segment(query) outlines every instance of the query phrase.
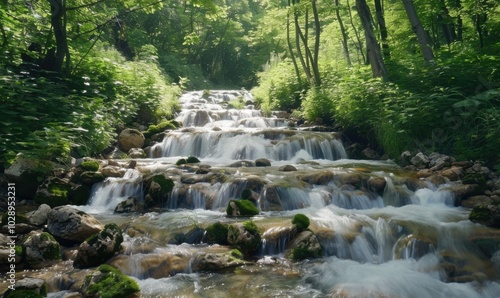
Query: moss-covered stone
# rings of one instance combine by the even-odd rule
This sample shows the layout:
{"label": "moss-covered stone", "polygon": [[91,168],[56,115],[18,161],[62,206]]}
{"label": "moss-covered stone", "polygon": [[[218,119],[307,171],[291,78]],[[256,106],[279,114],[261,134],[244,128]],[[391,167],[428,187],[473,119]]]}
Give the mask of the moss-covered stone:
{"label": "moss-covered stone", "polygon": [[172,191],[175,185],[173,180],[167,177],[163,174],[157,174],[151,178],[150,183],[147,183],[147,188],[146,192],[149,199],[145,201],[145,207],[149,207],[160,204],[166,200]]}
{"label": "moss-covered stone", "polygon": [[55,239],[52,235],[46,232],[43,232],[38,234],[34,234],[30,236],[22,243],[23,249],[23,255],[25,259],[25,263],[31,268],[40,268],[52,265],[56,261],[61,259],[60,249],[60,245]]}
{"label": "moss-covered stone", "polygon": [[482,224],[487,226],[496,228],[500,228],[500,202],[494,202],[487,205],[479,205],[474,207],[469,215],[469,220],[473,222]]}
{"label": "moss-covered stone", "polygon": [[228,227],[228,226],[229,225],[218,222],[215,223],[210,225],[206,228],[207,235],[206,233],[207,241],[209,244],[216,243],[222,245],[227,245]]}
{"label": "moss-covered stone", "polygon": [[98,161],[94,160],[87,160],[89,161],[85,161],[80,164],[80,168],[84,171],[90,171],[95,172],[99,170],[100,165]]}
{"label": "moss-covered stone", "polygon": [[193,156],[189,156],[186,160],[187,163],[199,163],[200,161],[197,157]]}
{"label": "moss-covered stone", "polygon": [[306,215],[302,214],[297,214],[293,217],[292,222],[292,224],[296,225],[298,231],[302,231],[307,229],[308,228],[310,224],[310,220],[309,219]]}
{"label": "moss-covered stone", "polygon": [[59,206],[69,204],[68,193],[71,189],[71,185],[66,181],[62,179],[54,178],[49,180],[45,184],[41,185],[36,194],[34,199],[36,203],[41,204],[46,204],[53,208]]}
{"label": "moss-covered stone", "polygon": [[176,165],[180,166],[179,165],[187,164],[187,160],[183,158],[182,158],[178,160],[177,159]]}
{"label": "moss-covered stone", "polygon": [[98,267],[96,274],[86,276],[83,292],[85,297],[114,298],[121,298],[129,296],[140,291],[140,288],[135,280],[123,274],[117,269],[108,265],[102,265]]}
{"label": "moss-covered stone", "polygon": [[15,291],[10,291],[7,293],[6,293],[4,297],[7,298],[44,298],[44,296],[35,292],[36,291],[30,290],[13,290]]}
{"label": "moss-covered stone", "polygon": [[99,172],[86,171],[80,174],[79,181],[84,184],[89,185],[103,181],[105,178],[103,174]]}
{"label": "moss-covered stone", "polygon": [[95,266],[104,263],[121,250],[121,244],[123,241],[123,235],[121,230],[115,223],[112,223],[105,225],[102,231],[87,238],[80,246],[73,265],[78,268],[86,268]]}
{"label": "moss-covered stone", "polygon": [[248,188],[244,188],[241,195],[241,199],[246,200],[250,200],[252,197],[252,190]]}
{"label": "moss-covered stone", "polygon": [[289,245],[290,249],[288,256],[291,260],[297,261],[300,260],[316,258],[321,257],[321,253],[322,249],[317,237],[316,237],[312,231],[306,230],[301,232],[293,239]]}
{"label": "moss-covered stone", "polygon": [[243,259],[243,255],[241,251],[237,249],[233,249],[230,251],[230,255],[235,258],[240,260]]}
{"label": "moss-covered stone", "polygon": [[227,215],[231,217],[236,216],[253,216],[259,214],[259,211],[257,207],[249,200],[230,200],[226,209],[226,211]]}
{"label": "moss-covered stone", "polygon": [[248,255],[254,254],[259,249],[261,242],[261,235],[260,231],[253,221],[245,221],[244,223],[240,223],[229,225],[228,234],[227,240],[230,245],[233,245],[240,250],[243,254]]}
{"label": "moss-covered stone", "polygon": [[86,205],[91,194],[91,187],[90,187],[86,185],[78,185],[70,190],[68,193],[68,198],[70,202],[74,205]]}
{"label": "moss-covered stone", "polygon": [[170,129],[176,129],[178,124],[176,121],[174,121],[164,120],[157,124],[150,125],[147,130],[143,133],[146,138],[150,138],[153,135],[164,131]]}
{"label": "moss-covered stone", "polygon": [[482,174],[478,173],[470,173],[461,178],[462,184],[475,184],[478,186],[476,192],[479,193],[483,193],[486,188],[487,184],[487,181]]}

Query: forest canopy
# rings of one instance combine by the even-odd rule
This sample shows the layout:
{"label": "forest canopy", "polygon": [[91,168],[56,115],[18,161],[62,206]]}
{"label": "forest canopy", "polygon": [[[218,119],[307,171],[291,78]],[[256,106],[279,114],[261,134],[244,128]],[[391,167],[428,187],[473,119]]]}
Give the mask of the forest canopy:
{"label": "forest canopy", "polygon": [[97,155],[108,146],[122,127],[153,124],[173,118],[178,108],[175,100],[183,90],[233,88],[251,89],[263,111],[286,110],[308,121],[337,127],[349,141],[365,143],[395,159],[404,150],[437,151],[466,159],[479,159],[498,164],[498,148],[500,144],[500,56],[500,4],[493,0],[195,0],[190,1],[172,0],[121,1],[109,0],[33,0],[29,1],[7,0],[0,3],[0,123],[2,127],[0,139],[1,162],[7,166],[19,152],[38,158],[61,161],[71,155],[76,157]]}

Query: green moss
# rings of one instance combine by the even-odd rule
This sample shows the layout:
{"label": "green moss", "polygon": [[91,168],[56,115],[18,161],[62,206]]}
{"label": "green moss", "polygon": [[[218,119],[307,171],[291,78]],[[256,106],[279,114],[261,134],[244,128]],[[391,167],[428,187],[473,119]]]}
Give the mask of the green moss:
{"label": "green moss", "polygon": [[174,121],[173,121],[164,120],[157,124],[150,125],[147,130],[143,133],[146,138],[150,138],[153,135],[158,133],[163,132],[168,129],[176,129],[178,124]]}
{"label": "green moss", "polygon": [[100,265],[97,270],[101,272],[103,275],[97,282],[90,285],[87,290],[86,295],[93,295],[97,296],[101,298],[119,298],[126,297],[140,291],[140,289],[136,281],[129,277],[123,274],[118,270],[108,265]]}
{"label": "green moss", "polygon": [[259,235],[260,237],[260,231],[257,226],[253,221],[245,221],[243,224],[244,228],[251,234],[255,236],[255,235]]}
{"label": "green moss", "polygon": [[230,255],[235,258],[240,260],[243,259],[243,255],[241,251],[237,249],[233,249],[230,251]]}
{"label": "green moss", "polygon": [[100,165],[98,161],[92,160],[87,160],[89,161],[85,161],[80,164],[80,168],[84,171],[90,171],[95,172],[99,170]]}
{"label": "green moss", "polygon": [[475,206],[469,215],[469,220],[476,222],[488,221],[491,217],[491,212],[489,208],[485,206]]}
{"label": "green moss", "polygon": [[198,158],[193,156],[189,156],[186,160],[187,163],[198,163],[201,161]]}
{"label": "green moss", "polygon": [[251,198],[252,194],[252,190],[248,188],[246,188],[242,191],[241,198],[241,199],[248,200]]}
{"label": "green moss", "polygon": [[15,248],[15,252],[16,256],[21,257],[23,256],[24,251],[24,247],[20,245],[16,245]]}
{"label": "green moss", "polygon": [[105,178],[103,174],[99,172],[86,171],[82,173],[79,178],[81,183],[88,184],[92,184],[103,181]]}
{"label": "green moss", "polygon": [[218,222],[208,226],[206,230],[207,234],[207,239],[208,243],[215,243],[223,245],[227,245],[228,226],[227,224],[223,224],[223,223]]}
{"label": "green moss", "polygon": [[3,297],[8,298],[43,298],[44,296],[35,292],[35,291],[30,290],[16,289],[18,290],[10,291]]}
{"label": "green moss", "polygon": [[166,177],[162,174],[158,174],[158,175],[153,176],[151,181],[151,185],[149,186],[148,193],[154,201],[157,201],[162,199],[168,196],[173,189],[175,185],[172,179]]}
{"label": "green moss", "polygon": [[230,200],[226,209],[226,212],[228,216],[232,216],[233,210],[231,206],[231,202],[234,202],[240,213],[240,216],[253,216],[259,214],[259,211],[257,207],[249,200]]}
{"label": "green moss", "polygon": [[306,215],[302,214],[297,214],[293,217],[292,222],[292,224],[296,225],[298,230],[300,231],[304,230],[308,228],[310,224],[310,220],[309,219]]}
{"label": "green moss", "polygon": [[292,248],[291,252],[289,256],[290,259],[296,261],[317,257],[312,252],[305,247],[295,247],[297,248]]}
{"label": "green moss", "polygon": [[179,159],[176,163],[176,165],[182,165],[187,163],[186,159],[183,158]]}

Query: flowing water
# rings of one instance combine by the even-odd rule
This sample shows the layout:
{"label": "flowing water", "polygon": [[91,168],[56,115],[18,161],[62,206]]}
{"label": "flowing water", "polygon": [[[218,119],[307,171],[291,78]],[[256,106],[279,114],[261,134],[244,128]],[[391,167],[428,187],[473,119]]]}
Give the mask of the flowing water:
{"label": "flowing water", "polygon": [[[92,213],[104,223],[117,222],[126,228],[125,252],[110,262],[125,273],[137,279],[144,297],[325,297],[500,297],[500,252],[486,253],[477,242],[498,233],[468,221],[468,211],[455,205],[453,195],[445,189],[450,183],[439,185],[414,177],[390,161],[349,160],[337,133],[291,127],[287,120],[278,116],[264,117],[254,108],[252,95],[245,91],[212,91],[209,96],[200,91],[185,93],[180,100],[183,109],[176,120],[184,124],[182,129],[167,132],[163,141],[152,146],[148,158],[139,160],[135,170],[129,170],[123,178],[109,178],[96,186],[86,211]],[[224,246],[203,244],[168,244],[177,233],[190,231],[194,226],[205,227],[210,223],[244,221],[225,217],[225,208],[230,199],[239,198],[243,190],[250,185],[257,194],[261,213],[252,219],[264,233],[259,255],[252,263],[227,272],[193,272],[192,261],[196,253],[225,251]],[[141,175],[154,172],[166,172],[177,182],[164,207],[170,211],[122,215],[113,214],[114,206],[128,196],[142,197]],[[297,213],[306,214],[311,220],[310,228],[318,236],[322,249],[322,258],[293,263],[285,258],[285,251],[290,242],[290,220]],[[203,179],[189,167],[176,167],[175,161],[188,156],[197,156],[209,168],[214,180]],[[376,191],[365,184],[373,179],[386,180],[382,191]],[[229,108],[227,103],[234,100],[244,100],[247,108],[240,110]],[[270,167],[254,167],[252,163],[263,157],[271,162]],[[297,171],[284,171],[283,166],[293,166]],[[216,179],[223,174],[227,179]]]}

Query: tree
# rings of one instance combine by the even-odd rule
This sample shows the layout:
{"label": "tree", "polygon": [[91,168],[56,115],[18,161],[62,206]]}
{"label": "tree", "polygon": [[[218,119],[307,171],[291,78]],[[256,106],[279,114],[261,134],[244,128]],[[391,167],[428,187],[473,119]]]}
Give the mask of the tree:
{"label": "tree", "polygon": [[369,8],[365,0],[356,0],[356,6],[360,18],[364,28],[368,54],[367,54],[369,62],[371,66],[372,72],[373,77],[379,77],[386,78],[388,74],[381,52],[379,43],[378,43],[373,31],[373,27],[371,19],[371,13]]}
{"label": "tree", "polygon": [[418,16],[413,4],[413,0],[402,0],[404,7],[413,30],[417,37],[418,42],[424,59],[427,63],[431,64],[434,60],[434,56],[428,36],[423,27]]}

